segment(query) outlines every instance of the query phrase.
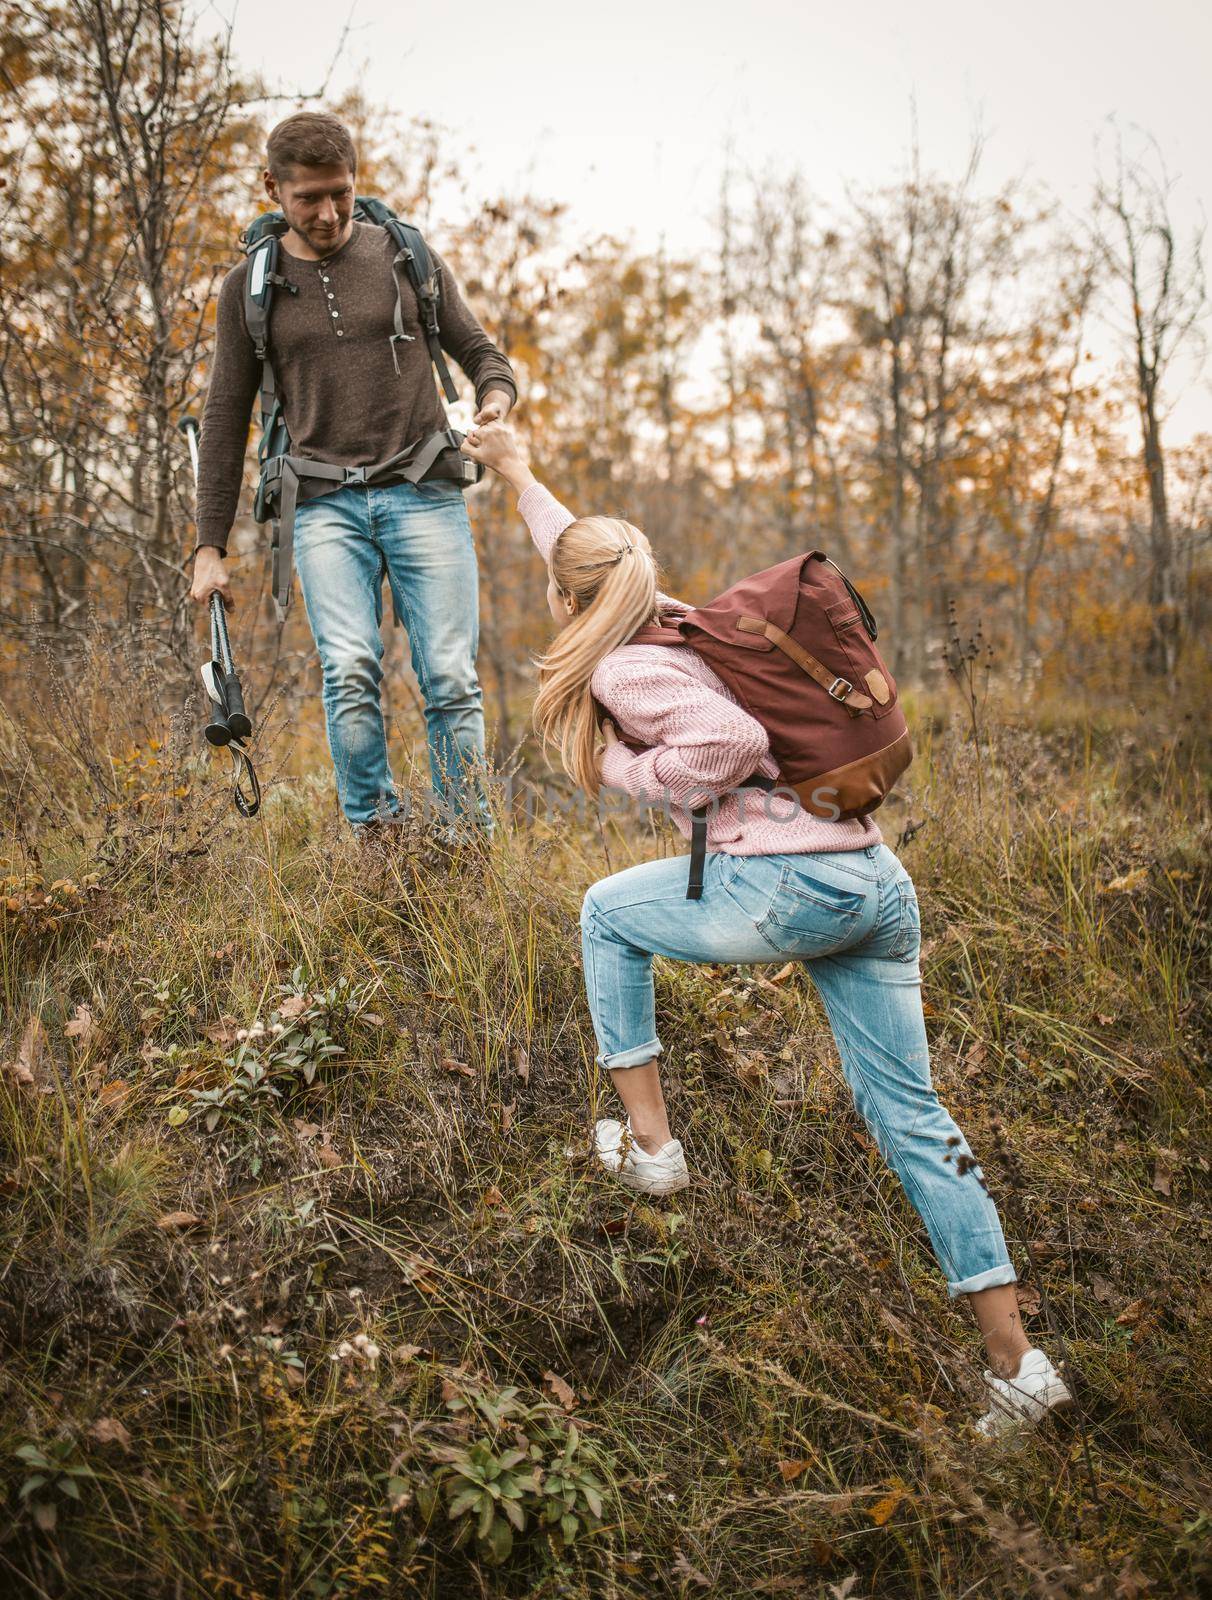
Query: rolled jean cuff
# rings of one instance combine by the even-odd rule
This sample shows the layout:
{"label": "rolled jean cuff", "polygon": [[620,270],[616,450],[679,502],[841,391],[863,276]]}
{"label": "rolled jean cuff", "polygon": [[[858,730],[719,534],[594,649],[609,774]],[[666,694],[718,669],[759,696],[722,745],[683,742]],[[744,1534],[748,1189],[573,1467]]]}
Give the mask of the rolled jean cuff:
{"label": "rolled jean cuff", "polygon": [[659,1040],[654,1038],[647,1044],[608,1054],[599,1054],[596,1058],[597,1064],[610,1070],[633,1067],[643,1065],[661,1053],[663,1048]]}
{"label": "rolled jean cuff", "polygon": [[948,1281],[948,1290],[951,1297],[957,1297],[1016,1282],[1018,1277],[1013,1266],[1007,1262],[958,1282]]}

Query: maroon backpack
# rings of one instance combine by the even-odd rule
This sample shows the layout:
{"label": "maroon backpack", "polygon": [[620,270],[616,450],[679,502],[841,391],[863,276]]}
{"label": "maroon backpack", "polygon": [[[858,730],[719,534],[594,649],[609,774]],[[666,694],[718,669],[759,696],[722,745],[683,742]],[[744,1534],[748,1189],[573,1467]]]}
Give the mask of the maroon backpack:
{"label": "maroon backpack", "polygon": [[[756,772],[740,786],[793,791],[807,812],[836,821],[866,816],[881,804],[912,760],[909,733],[894,681],[875,645],[878,629],[867,604],[834,562],[819,551],[811,551],[742,579],[713,600],[664,625],[641,627],[628,642],[693,647],[767,732],[771,754],[780,771],[777,783]],[[701,897],[708,806],[694,809],[689,899]]]}

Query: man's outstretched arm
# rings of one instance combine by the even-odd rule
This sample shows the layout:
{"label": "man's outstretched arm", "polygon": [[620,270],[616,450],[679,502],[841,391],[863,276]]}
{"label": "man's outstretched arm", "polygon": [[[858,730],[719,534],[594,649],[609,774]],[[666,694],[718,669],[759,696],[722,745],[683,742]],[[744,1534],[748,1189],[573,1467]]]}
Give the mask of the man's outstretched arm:
{"label": "man's outstretched arm", "polygon": [[477,424],[504,420],[517,401],[517,387],[512,368],[504,353],[493,343],[462,297],[453,273],[435,252],[431,251],[435,268],[440,277],[439,331],[442,348],[458,363],[475,387],[477,410],[475,420]]}

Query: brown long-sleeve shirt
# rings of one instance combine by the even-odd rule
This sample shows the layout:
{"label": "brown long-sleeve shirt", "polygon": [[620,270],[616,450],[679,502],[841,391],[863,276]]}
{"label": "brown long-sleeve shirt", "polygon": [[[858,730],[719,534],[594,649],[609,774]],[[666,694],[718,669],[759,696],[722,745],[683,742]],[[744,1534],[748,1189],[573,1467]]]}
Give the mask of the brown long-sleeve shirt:
{"label": "brown long-sleeve shirt", "polygon": [[[275,288],[268,347],[294,454],[348,466],[366,466],[385,459],[446,425],[415,294],[403,268],[392,269],[396,248],[385,228],[355,221],[349,241],[321,261],[302,260],[280,249],[278,271],[299,289]],[[224,549],[238,505],[252,409],[262,373],[244,322],[243,299],[247,260],[228,273],[219,295],[215,352],[200,436],[197,542]],[[430,248],[441,289],[439,323],[441,346],[473,381],[478,404],[493,388],[517,396],[511,367],[463,300],[451,272]],[[395,342],[399,375],[391,357],[397,280],[401,283],[404,331],[411,338]]]}

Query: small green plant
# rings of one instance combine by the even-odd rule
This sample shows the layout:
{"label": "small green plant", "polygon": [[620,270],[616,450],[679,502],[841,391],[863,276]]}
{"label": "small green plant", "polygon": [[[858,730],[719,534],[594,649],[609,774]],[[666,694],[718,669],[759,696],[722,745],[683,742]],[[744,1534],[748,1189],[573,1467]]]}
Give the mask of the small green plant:
{"label": "small green plant", "polygon": [[236,1031],[237,1051],[226,1059],[229,1077],[222,1085],[204,1090],[189,1090],[189,1105],[174,1107],[167,1116],[171,1125],[180,1126],[192,1115],[201,1119],[209,1133],[225,1118],[253,1127],[257,1112],[268,1100],[279,1100],[294,1087],[313,1085],[322,1066],[346,1052],[329,1030],[340,1023],[351,1025],[362,1019],[378,1024],[381,1020],[365,1010],[374,985],[353,985],[343,976],[325,990],[311,990],[301,968],[296,967],[289,984],[279,987],[280,1001],[267,1022],[258,1018],[248,1027]]}
{"label": "small green plant", "polygon": [[573,1420],[548,1402],[525,1403],[515,1387],[492,1393],[479,1390],[449,1398],[447,1409],[471,1431],[479,1425],[481,1436],[450,1446],[436,1446],[434,1454],[442,1464],[438,1476],[449,1520],[458,1524],[455,1545],[474,1543],[477,1554],[495,1565],[505,1561],[514,1549],[515,1537],[532,1530],[545,1536],[557,1554],[600,1523],[603,1509],[603,1478],[609,1480],[613,1469],[608,1454],[586,1440]]}
{"label": "small green plant", "polygon": [[60,1437],[45,1443],[27,1442],[16,1449],[15,1454],[31,1470],[20,1486],[19,1497],[28,1504],[35,1523],[44,1532],[51,1532],[57,1525],[59,1496],[78,1503],[81,1499],[79,1480],[94,1477],[93,1469],[76,1458],[77,1442],[69,1437]]}
{"label": "small green plant", "polygon": [[191,1107],[176,1107],[169,1114],[169,1123],[180,1126],[192,1113],[202,1120],[208,1132],[213,1132],[225,1115],[238,1123],[250,1126],[254,1124],[256,1110],[268,1101],[281,1099],[281,1091],[271,1080],[269,1067],[255,1058],[239,1054],[228,1061],[232,1076],[223,1085],[209,1090],[189,1090]]}
{"label": "small green plant", "polygon": [[142,1000],[139,1015],[140,1029],[146,1035],[156,1034],[160,1038],[173,1037],[179,1042],[186,1040],[191,1035],[197,1011],[193,990],[187,981],[178,975],[162,978],[141,978],[136,981]]}

